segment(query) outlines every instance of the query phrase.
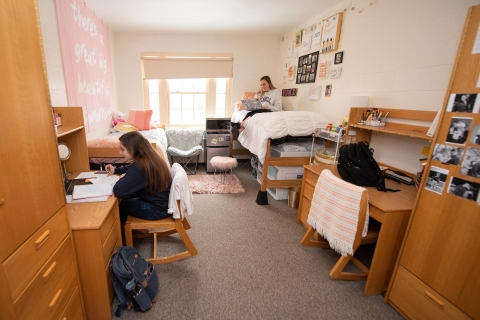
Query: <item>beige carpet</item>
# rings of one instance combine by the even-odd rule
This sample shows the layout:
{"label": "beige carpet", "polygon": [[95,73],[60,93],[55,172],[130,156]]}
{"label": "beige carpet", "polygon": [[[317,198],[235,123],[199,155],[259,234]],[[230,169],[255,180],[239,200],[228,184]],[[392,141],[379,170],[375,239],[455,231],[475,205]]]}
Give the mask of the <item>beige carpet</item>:
{"label": "beige carpet", "polygon": [[234,175],[227,174],[225,177],[225,181],[222,183],[221,179],[221,175],[195,175],[188,175],[189,183],[192,193],[201,194],[215,194],[238,193],[244,193],[246,190],[242,187],[241,183],[238,178]]}

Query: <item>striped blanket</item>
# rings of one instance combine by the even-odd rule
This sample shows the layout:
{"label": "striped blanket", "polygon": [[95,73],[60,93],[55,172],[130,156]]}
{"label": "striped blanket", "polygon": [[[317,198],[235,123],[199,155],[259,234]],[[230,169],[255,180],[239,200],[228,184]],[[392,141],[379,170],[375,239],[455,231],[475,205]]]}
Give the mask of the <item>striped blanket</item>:
{"label": "striped blanket", "polygon": [[[344,256],[353,255],[353,246],[358,223],[358,216],[360,208],[362,193],[365,189],[347,182],[337,177],[329,170],[323,170],[317,182],[314,193],[310,210],[307,221],[319,234],[329,242],[330,247],[339,253]],[[362,236],[366,236],[368,229],[368,221],[369,217],[367,204],[367,213]]]}

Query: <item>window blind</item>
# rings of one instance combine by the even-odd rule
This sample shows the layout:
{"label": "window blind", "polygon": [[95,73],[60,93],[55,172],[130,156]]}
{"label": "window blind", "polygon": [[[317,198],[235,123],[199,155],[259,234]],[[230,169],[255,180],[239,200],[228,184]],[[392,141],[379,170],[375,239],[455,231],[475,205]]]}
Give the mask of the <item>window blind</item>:
{"label": "window blind", "polygon": [[233,58],[228,56],[214,57],[187,57],[183,56],[175,57],[157,57],[143,57],[144,80],[159,79],[179,79],[202,78],[233,78]]}

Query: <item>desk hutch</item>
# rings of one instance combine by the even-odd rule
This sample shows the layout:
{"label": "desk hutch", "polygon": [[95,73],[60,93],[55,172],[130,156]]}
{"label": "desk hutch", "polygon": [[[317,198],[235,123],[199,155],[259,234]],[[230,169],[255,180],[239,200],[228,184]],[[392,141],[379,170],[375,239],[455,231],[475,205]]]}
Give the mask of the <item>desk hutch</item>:
{"label": "desk hutch", "polygon": [[0,148],[0,319],[85,319],[83,304],[73,243],[67,215],[60,163],[47,83],[36,1],[4,0],[0,12],[0,54],[2,61],[0,76],[0,95],[2,99],[2,116],[0,120],[2,135]]}

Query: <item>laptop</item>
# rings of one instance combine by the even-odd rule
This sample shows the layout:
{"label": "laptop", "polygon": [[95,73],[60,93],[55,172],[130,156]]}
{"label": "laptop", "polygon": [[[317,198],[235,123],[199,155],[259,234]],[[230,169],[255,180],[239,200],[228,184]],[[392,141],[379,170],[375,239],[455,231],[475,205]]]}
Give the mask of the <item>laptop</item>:
{"label": "laptop", "polygon": [[263,109],[261,102],[256,99],[247,99],[245,100],[241,100],[242,104],[244,104],[246,108],[246,110],[250,111],[255,110]]}

